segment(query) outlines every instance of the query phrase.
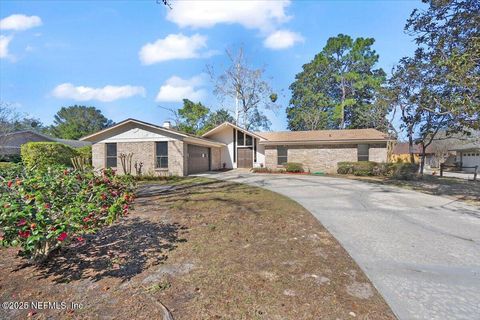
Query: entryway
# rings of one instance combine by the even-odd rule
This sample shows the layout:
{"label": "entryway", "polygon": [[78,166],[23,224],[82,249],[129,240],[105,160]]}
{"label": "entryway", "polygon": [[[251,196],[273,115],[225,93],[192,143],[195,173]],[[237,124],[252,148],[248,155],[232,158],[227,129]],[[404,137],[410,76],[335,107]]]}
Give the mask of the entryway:
{"label": "entryway", "polygon": [[240,168],[252,168],[253,166],[253,149],[250,147],[245,147],[243,148],[238,148],[238,156],[237,167]]}
{"label": "entryway", "polygon": [[187,148],[188,156],[188,174],[192,174],[196,173],[205,172],[210,170],[210,148],[194,145],[189,144]]}

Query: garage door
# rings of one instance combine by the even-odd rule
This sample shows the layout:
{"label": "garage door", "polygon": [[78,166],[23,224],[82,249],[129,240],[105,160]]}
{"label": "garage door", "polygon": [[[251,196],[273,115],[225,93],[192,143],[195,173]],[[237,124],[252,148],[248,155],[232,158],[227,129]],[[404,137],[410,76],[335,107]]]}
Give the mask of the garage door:
{"label": "garage door", "polygon": [[[465,167],[470,167],[479,166],[480,168],[480,151],[466,151],[468,152],[463,152],[462,157],[462,165]],[[469,168],[471,169],[466,169],[465,171],[469,172],[473,172],[476,170],[473,168]]]}
{"label": "garage door", "polygon": [[187,145],[188,159],[188,174],[192,174],[201,172],[210,171],[210,148],[193,145]]}

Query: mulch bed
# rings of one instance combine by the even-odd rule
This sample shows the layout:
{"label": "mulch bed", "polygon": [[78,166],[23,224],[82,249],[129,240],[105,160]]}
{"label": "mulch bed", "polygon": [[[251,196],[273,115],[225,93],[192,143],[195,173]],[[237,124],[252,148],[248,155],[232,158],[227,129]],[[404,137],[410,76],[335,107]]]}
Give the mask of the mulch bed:
{"label": "mulch bed", "polygon": [[[367,278],[347,253],[316,219],[301,206],[287,198],[266,190],[243,185],[197,178],[190,178],[183,181],[149,183],[140,187],[134,210],[128,217],[97,234],[89,237],[83,246],[67,248],[53,256],[49,263],[38,266],[30,265],[18,257],[14,248],[0,250],[0,301],[27,301],[66,302],[67,309],[34,310],[33,319],[161,319],[164,304],[177,319],[394,319],[392,312]],[[0,319],[26,319],[32,308],[21,310],[0,310]],[[70,303],[75,303],[81,308],[73,309]]]}

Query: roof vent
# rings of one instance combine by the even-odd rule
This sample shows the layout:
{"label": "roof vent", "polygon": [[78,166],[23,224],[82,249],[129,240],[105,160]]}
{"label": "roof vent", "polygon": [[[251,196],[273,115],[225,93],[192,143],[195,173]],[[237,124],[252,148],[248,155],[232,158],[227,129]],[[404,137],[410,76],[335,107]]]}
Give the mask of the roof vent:
{"label": "roof vent", "polygon": [[163,123],[163,127],[169,129],[171,128],[171,122],[170,121],[166,121]]}

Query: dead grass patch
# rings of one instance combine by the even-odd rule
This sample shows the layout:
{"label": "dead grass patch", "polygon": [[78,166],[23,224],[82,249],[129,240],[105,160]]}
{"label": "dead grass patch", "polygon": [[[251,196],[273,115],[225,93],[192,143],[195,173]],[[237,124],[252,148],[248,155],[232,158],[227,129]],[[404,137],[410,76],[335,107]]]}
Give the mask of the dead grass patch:
{"label": "dead grass patch", "polygon": [[[270,191],[245,185],[198,178],[187,178],[174,181],[147,182],[141,185],[135,209],[128,218],[93,237],[79,250],[70,249],[51,264],[39,267],[25,265],[12,249],[0,251],[0,285],[2,301],[16,300],[71,301],[83,304],[82,310],[53,310],[39,311],[35,317],[43,319],[50,317],[73,318],[111,318],[120,319],[151,318],[163,311],[160,302],[169,308],[176,319],[353,319],[352,312],[359,319],[395,319],[389,308],[370,282],[348,254],[315,218],[296,202]],[[28,311],[0,312],[0,318],[24,319]]]}

